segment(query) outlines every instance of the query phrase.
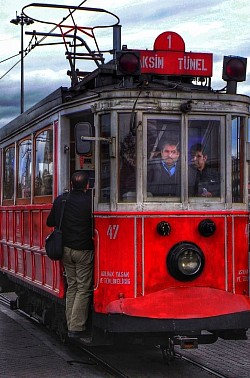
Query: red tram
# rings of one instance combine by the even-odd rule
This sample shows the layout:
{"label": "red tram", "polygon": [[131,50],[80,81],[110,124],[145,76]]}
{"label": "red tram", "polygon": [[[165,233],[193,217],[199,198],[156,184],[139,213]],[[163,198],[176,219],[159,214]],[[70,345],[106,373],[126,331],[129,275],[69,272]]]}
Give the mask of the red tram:
{"label": "red tram", "polygon": [[[249,238],[248,180],[250,153],[249,114],[250,100],[248,96],[236,94],[237,82],[246,79],[246,59],[232,56],[224,58],[223,78],[227,81],[226,87],[218,92],[211,88],[212,54],[186,53],[183,39],[175,32],[164,32],[156,39],[153,50],[130,50],[125,46],[114,46],[112,60],[102,64],[69,88],[60,88],[0,130],[1,172],[0,241],[0,281],[3,289],[6,278],[14,283],[19,299],[19,306],[64,335],[64,305],[65,283],[62,264],[50,261],[45,252],[44,241],[50,230],[45,224],[54,197],[70,188],[70,176],[75,169],[88,170],[92,183],[93,199],[95,254],[95,279],[90,319],[93,343],[111,343],[121,336],[130,341],[166,345],[168,340],[188,346],[214,342],[219,337],[230,339],[244,339],[250,324],[249,273]],[[178,140],[178,163],[180,167],[180,179],[164,189],[164,177],[155,185],[150,178],[160,160],[163,140]],[[214,192],[215,181],[210,177],[200,193],[193,193],[189,167],[198,156],[193,156],[191,146],[202,144],[207,163],[219,178],[219,184]],[[115,34],[121,29],[114,27]]]}

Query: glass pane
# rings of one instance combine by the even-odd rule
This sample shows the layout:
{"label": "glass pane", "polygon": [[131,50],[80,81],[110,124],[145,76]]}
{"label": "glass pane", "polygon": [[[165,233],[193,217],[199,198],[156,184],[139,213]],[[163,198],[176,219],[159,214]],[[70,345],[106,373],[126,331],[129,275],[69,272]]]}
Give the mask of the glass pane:
{"label": "glass pane", "polygon": [[148,169],[147,188],[148,196],[171,196],[180,197],[181,189],[181,178],[180,155],[180,149],[181,125],[179,120],[153,119],[149,119],[147,126],[147,139],[148,143],[147,147],[148,159]]}
{"label": "glass pane", "polygon": [[18,163],[18,190],[17,194],[18,198],[25,198],[30,197],[31,193],[31,154],[32,150],[31,145],[31,140],[26,140],[19,144]]}
{"label": "glass pane", "polygon": [[52,130],[46,130],[38,135],[35,141],[36,151],[35,162],[36,160],[35,171],[35,196],[46,195],[52,195],[53,173],[53,134]]}
{"label": "glass pane", "polygon": [[243,192],[244,170],[244,119],[240,117],[234,117],[232,120],[232,201],[235,203],[243,202]]}
{"label": "glass pane", "polygon": [[189,122],[188,137],[189,168],[189,196],[194,197],[216,197],[220,196],[220,121],[202,120],[193,120]]}
{"label": "glass pane", "polygon": [[[110,143],[100,142],[100,202],[109,202],[110,200],[110,161],[109,144]],[[101,116],[100,132],[100,136],[103,137],[107,138],[111,136],[110,125],[110,114],[105,114]]]}
{"label": "glass pane", "polygon": [[13,147],[7,148],[5,152],[4,161],[4,176],[3,195],[3,199],[13,199],[14,195],[14,168],[15,150],[14,145]]}
{"label": "glass pane", "polygon": [[136,150],[136,138],[130,130],[130,122],[131,114],[119,114],[119,136],[120,158],[120,164],[119,169],[120,173],[119,180],[119,201],[132,202],[136,202]]}

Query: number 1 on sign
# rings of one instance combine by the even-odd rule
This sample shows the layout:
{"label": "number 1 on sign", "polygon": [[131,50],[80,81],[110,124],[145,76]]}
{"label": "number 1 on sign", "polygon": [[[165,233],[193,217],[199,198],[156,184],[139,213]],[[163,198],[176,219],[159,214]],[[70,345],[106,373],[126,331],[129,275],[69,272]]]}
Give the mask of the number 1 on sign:
{"label": "number 1 on sign", "polygon": [[172,46],[172,38],[170,37],[172,37],[170,33],[168,36],[167,34],[168,45],[168,49],[171,50]]}

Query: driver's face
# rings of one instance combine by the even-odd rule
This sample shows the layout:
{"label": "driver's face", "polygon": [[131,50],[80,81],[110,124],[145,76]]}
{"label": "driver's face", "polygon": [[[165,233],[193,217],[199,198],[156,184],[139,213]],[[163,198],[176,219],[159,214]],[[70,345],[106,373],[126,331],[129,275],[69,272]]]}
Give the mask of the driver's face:
{"label": "driver's face", "polygon": [[175,145],[172,145],[166,144],[163,148],[161,152],[161,155],[163,160],[167,165],[168,166],[173,166],[178,159],[180,154]]}

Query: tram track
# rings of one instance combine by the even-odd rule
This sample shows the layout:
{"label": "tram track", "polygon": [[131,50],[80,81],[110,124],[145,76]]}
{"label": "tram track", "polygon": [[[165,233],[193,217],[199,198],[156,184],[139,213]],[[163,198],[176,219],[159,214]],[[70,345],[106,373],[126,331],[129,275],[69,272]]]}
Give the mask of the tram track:
{"label": "tram track", "polygon": [[199,368],[211,374],[215,377],[220,378],[228,378],[228,376],[222,374],[202,364],[195,361],[190,358],[184,356],[180,353],[175,353],[175,358],[180,359]]}
{"label": "tram track", "polygon": [[90,358],[107,372],[111,374],[116,378],[130,378],[130,376],[126,374],[125,374],[114,366],[113,366],[95,353],[91,351],[88,347],[85,347],[80,343],[78,344],[81,350],[89,356],[89,358]]}

